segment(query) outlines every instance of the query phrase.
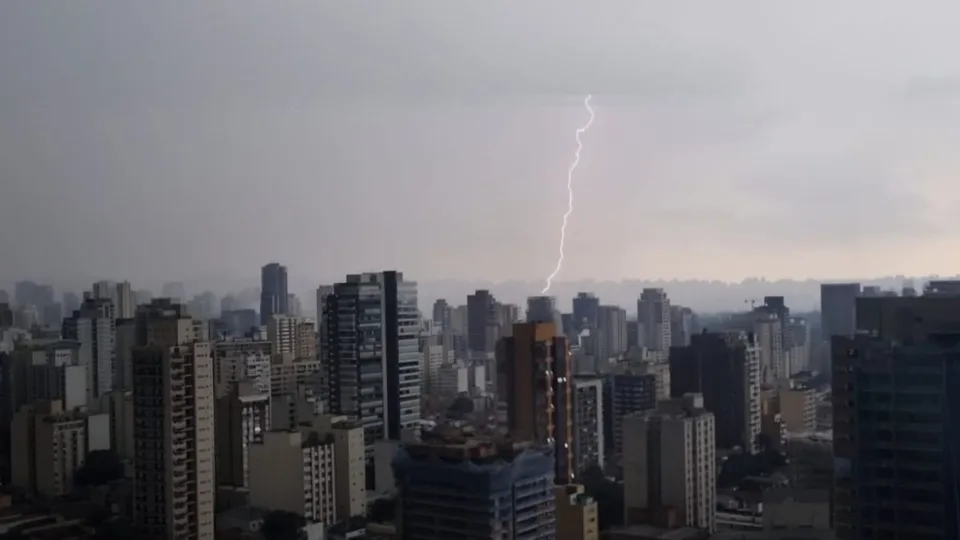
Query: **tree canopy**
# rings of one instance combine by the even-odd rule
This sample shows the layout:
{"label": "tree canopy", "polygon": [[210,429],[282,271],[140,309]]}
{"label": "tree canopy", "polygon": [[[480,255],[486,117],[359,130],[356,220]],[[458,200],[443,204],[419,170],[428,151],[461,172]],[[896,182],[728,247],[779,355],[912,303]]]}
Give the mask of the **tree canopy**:
{"label": "tree canopy", "polygon": [[119,455],[111,450],[95,450],[88,453],[82,466],[76,471],[74,479],[76,486],[101,486],[124,477],[124,465]]}
{"label": "tree canopy", "polygon": [[304,529],[306,522],[304,518],[298,514],[292,512],[281,510],[275,510],[268,513],[265,517],[261,532],[265,540],[303,540],[307,537]]}

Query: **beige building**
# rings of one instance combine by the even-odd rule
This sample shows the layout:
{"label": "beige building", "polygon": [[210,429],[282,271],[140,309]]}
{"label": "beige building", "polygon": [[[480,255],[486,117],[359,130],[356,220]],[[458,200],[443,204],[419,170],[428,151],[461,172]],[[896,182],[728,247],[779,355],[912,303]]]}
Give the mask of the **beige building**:
{"label": "beige building", "polygon": [[271,396],[280,396],[298,393],[302,387],[315,387],[319,385],[322,379],[323,362],[315,359],[307,360],[297,360],[288,355],[276,356],[270,368]]}
{"label": "beige building", "polygon": [[366,512],[366,480],[365,445],[363,427],[358,422],[350,421],[346,416],[318,415],[313,418],[310,428],[323,436],[329,435],[333,438],[334,450],[336,515],[338,521],[356,516],[364,516]]}
{"label": "beige building", "polygon": [[273,344],[269,341],[244,338],[217,342],[215,346],[215,381],[217,388],[217,397],[227,395],[233,382],[251,381],[256,388],[264,393],[269,393],[271,388],[271,371]]}
{"label": "beige building", "polygon": [[817,397],[814,390],[803,386],[796,386],[792,384],[787,388],[780,388],[778,394],[779,414],[786,431],[790,433],[799,433],[815,431],[817,418]]}
{"label": "beige building", "polygon": [[136,315],[138,333],[143,339],[133,351],[134,442],[135,446],[133,517],[138,539],[149,540],[212,539],[214,535],[215,461],[214,426],[215,393],[211,343],[197,341],[197,330],[183,305],[173,303],[168,299],[159,299],[139,308]]}
{"label": "beige building", "polygon": [[626,523],[654,525],[660,527],[695,527],[715,532],[715,496],[716,482],[714,416],[703,409],[702,395],[686,394],[683,398],[661,401],[656,410],[629,414],[624,417],[623,424],[624,439],[623,445],[624,501]]}
{"label": "beige building", "polygon": [[226,395],[217,398],[215,430],[216,434],[216,477],[218,486],[224,485],[246,487],[248,483],[249,446],[262,441],[264,433],[270,431],[270,395],[257,388],[253,382],[232,382]]}
{"label": "beige building", "polygon": [[572,484],[568,485],[555,487],[556,507],[556,540],[598,540],[599,536],[598,508],[595,500],[585,494],[583,485]]}
{"label": "beige building", "polygon": [[284,510],[302,515],[310,523],[322,523],[330,526],[337,521],[335,498],[336,475],[334,461],[335,438],[332,434],[322,435],[313,430],[305,434],[299,431],[272,431],[265,434],[262,442],[250,445],[249,454],[249,501],[251,506],[268,510]]}
{"label": "beige building", "polygon": [[284,315],[275,315],[267,322],[267,339],[274,345],[274,353],[279,356],[288,357],[298,360],[317,360],[317,344],[316,325],[312,320]]}
{"label": "beige building", "polygon": [[12,484],[31,493],[36,493],[49,497],[60,497],[73,491],[75,473],[82,466],[87,454],[93,450],[105,450],[110,448],[108,415],[88,415],[78,410],[70,411],[64,410],[62,401],[42,401],[34,404],[23,406],[14,416],[11,427],[12,441],[11,446]]}

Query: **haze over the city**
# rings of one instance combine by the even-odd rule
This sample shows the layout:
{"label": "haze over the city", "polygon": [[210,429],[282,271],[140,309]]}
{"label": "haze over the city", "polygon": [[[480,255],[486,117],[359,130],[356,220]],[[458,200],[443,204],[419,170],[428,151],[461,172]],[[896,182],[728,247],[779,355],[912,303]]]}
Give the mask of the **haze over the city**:
{"label": "haze over the city", "polygon": [[558,4],[553,2],[256,2],[243,0],[192,3],[62,2],[7,1],[0,4],[0,74],[0,283],[27,277],[52,280],[113,278],[143,281],[252,278],[267,260],[283,261],[301,279],[318,281],[365,269],[398,268],[414,279],[540,279],[553,269],[566,197],[565,176],[575,145],[572,133],[584,120],[583,93],[593,92],[597,120],[586,135],[560,280],[642,278],[739,280],[748,276],[811,278],[954,273],[960,259],[955,240],[960,190],[954,178],[960,113],[960,36],[954,31],[960,5],[940,0],[907,9],[903,2],[599,2]]}

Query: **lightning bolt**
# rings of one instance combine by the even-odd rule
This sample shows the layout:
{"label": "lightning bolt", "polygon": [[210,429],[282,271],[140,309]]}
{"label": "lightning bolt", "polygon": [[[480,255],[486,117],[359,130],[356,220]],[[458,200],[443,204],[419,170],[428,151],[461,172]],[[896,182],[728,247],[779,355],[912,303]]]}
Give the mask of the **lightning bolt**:
{"label": "lightning bolt", "polygon": [[594,112],[590,104],[592,96],[588,94],[585,98],[584,105],[589,113],[589,119],[583,127],[577,129],[575,135],[577,146],[573,160],[568,170],[567,186],[568,196],[568,208],[564,215],[562,220],[558,259],[554,270],[546,279],[546,284],[541,294],[546,294],[551,287],[552,281],[561,270],[564,258],[565,231],[569,218],[573,211],[574,194],[572,185],[573,181],[573,176],[579,163],[581,151],[583,147],[580,137],[589,129],[594,120]]}

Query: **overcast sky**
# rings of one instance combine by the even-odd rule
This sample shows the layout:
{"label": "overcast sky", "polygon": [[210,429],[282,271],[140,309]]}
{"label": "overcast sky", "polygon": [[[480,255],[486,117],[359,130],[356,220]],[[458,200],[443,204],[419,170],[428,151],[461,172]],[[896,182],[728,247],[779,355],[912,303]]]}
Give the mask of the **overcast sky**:
{"label": "overcast sky", "polygon": [[292,275],[326,278],[363,270],[398,268],[415,278],[538,278],[553,270],[566,198],[566,171],[575,149],[574,132],[586,119],[583,94],[593,92],[597,119],[585,137],[563,268],[557,279],[802,277],[954,273],[960,263],[960,183],[956,181],[960,127],[960,3],[953,1],[748,2],[495,0],[130,2],[4,0],[0,13],[0,282],[26,276],[61,279],[75,275],[134,280],[188,279],[210,275],[256,276],[260,265],[275,259],[288,265]]}

